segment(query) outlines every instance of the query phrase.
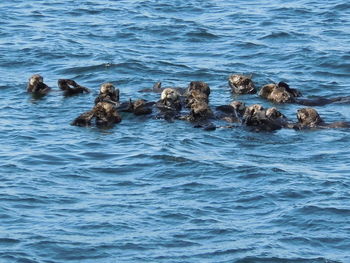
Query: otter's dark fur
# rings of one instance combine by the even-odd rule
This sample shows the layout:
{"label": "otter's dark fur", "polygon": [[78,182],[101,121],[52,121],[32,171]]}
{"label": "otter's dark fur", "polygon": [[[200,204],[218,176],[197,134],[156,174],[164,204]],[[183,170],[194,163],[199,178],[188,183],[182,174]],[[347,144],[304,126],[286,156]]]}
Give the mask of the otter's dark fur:
{"label": "otter's dark fur", "polygon": [[291,89],[288,84],[284,82],[280,82],[277,84],[274,83],[265,85],[260,89],[259,94],[262,97],[277,103],[295,103],[296,101],[296,97],[302,96],[300,95],[302,94],[295,89]]}
{"label": "otter's dark fur", "polygon": [[243,116],[243,124],[251,128],[255,131],[272,131],[280,129],[289,125],[285,116],[281,113],[275,108],[264,109],[261,105],[255,104],[245,108],[245,112]]}
{"label": "otter's dark fur", "polygon": [[316,110],[312,108],[304,108],[297,110],[297,115],[298,123],[293,127],[296,129],[300,129],[319,128],[348,128],[350,127],[350,123],[348,122],[341,122],[325,123]]}
{"label": "otter's dark fur", "polygon": [[27,87],[27,92],[31,93],[34,95],[46,95],[51,89],[43,82],[43,78],[41,75],[37,74],[33,75],[29,78],[29,79]]}
{"label": "otter's dark fur", "polygon": [[234,101],[229,104],[230,105],[225,105],[217,106],[216,108],[217,112],[216,114],[216,118],[222,120],[232,123],[235,122],[239,122],[239,124],[242,120],[242,118],[246,108],[244,103],[239,101]]}
{"label": "otter's dark fur", "polygon": [[186,97],[185,101],[185,105],[187,108],[191,108],[191,105],[196,101],[203,101],[207,103],[208,105],[209,101],[210,89],[208,84],[204,82],[200,81],[191,81],[189,85],[187,90],[185,93],[185,97]]}
{"label": "otter's dark fur", "polygon": [[208,104],[209,101],[210,89],[208,84],[204,82],[200,81],[192,81],[189,86],[185,94],[186,96],[186,107],[191,109],[188,115],[179,118],[185,120],[192,122],[191,123],[195,124],[195,127],[199,127],[208,130],[214,130],[216,127],[209,120],[214,119],[214,115]]}
{"label": "otter's dark fur", "polygon": [[160,99],[156,104],[156,108],[157,108],[159,112],[156,116],[157,119],[164,119],[171,122],[172,121],[179,116],[179,112],[181,111],[182,107],[181,95],[180,94],[176,89],[170,88],[165,88],[161,94],[161,98]]}
{"label": "otter's dark fur", "polygon": [[170,88],[165,88],[161,94],[161,98],[160,99],[157,103],[157,107],[162,110],[169,110],[180,111],[182,107],[181,104],[180,95],[177,90]]}
{"label": "otter's dark fur", "polygon": [[229,76],[228,82],[231,89],[232,93],[239,94],[252,94],[256,93],[255,85],[254,84],[251,78],[253,78],[251,76],[247,76],[236,74],[234,74]]}
{"label": "otter's dark fur", "polygon": [[71,124],[77,126],[90,126],[91,124],[92,119],[95,119],[95,122],[96,126],[101,127],[110,127],[114,124],[121,122],[121,118],[116,109],[111,103],[107,102],[98,102],[93,108],[92,110],[84,113],[77,117]]}
{"label": "otter's dark fur", "polygon": [[133,113],[138,116],[139,115],[147,115],[152,113],[152,106],[156,103],[152,102],[147,102],[146,100],[140,99],[133,101],[130,98],[129,102],[125,103],[121,103],[121,105],[117,108],[121,111],[124,112],[128,112]]}
{"label": "otter's dark fur", "polygon": [[60,79],[58,80],[58,84],[59,88],[63,91],[64,96],[70,96],[83,93],[87,93],[91,92],[85,87],[81,86],[74,81],[75,80],[67,79]]}
{"label": "otter's dark fur", "polygon": [[108,102],[110,103],[118,106],[119,104],[119,98],[120,94],[119,89],[115,88],[113,84],[111,83],[103,83],[100,88],[100,92],[98,96],[95,100],[95,104],[99,103],[100,102]]}
{"label": "otter's dark fur", "polygon": [[295,89],[291,89],[287,83],[283,82],[279,82],[278,84],[273,84],[275,83],[264,85],[259,92],[260,96],[276,103],[293,103],[305,106],[322,106],[336,102],[345,102],[350,103],[350,96],[344,97],[326,98],[322,97],[308,98],[301,98],[301,93]]}

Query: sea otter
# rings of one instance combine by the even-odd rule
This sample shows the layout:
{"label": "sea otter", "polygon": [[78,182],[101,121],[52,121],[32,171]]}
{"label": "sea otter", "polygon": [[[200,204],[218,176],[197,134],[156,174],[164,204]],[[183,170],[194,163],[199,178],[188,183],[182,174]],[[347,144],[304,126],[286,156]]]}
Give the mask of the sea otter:
{"label": "sea otter", "polygon": [[167,88],[162,91],[160,100],[158,101],[156,105],[159,109],[164,110],[171,110],[180,111],[182,107],[181,104],[180,95],[177,90],[176,90],[172,88]]}
{"label": "sea otter", "polygon": [[83,93],[87,93],[91,92],[85,87],[81,86],[74,81],[75,80],[67,79],[59,79],[58,81],[58,85],[61,90],[63,91],[63,95],[66,96],[70,96]]}
{"label": "sea otter", "polygon": [[181,96],[179,92],[175,89],[171,88],[168,88],[164,89],[159,100],[155,103],[156,108],[158,112],[155,117],[157,119],[164,119],[170,122],[172,122],[175,118],[179,117],[179,112],[181,111],[182,107]]}
{"label": "sea otter", "polygon": [[179,119],[188,121],[192,123],[193,123],[195,128],[202,128],[205,130],[215,130],[216,126],[211,122],[215,117],[212,110],[211,109],[206,101],[201,99],[194,99],[192,103],[191,102],[190,110],[189,114],[184,116],[179,117]]}
{"label": "sea otter", "polygon": [[277,103],[294,103],[297,101],[297,97],[301,96],[301,93],[295,89],[291,89],[287,83],[283,82],[280,82],[277,84],[274,83],[265,85],[260,89],[259,94],[262,97]]}
{"label": "sea otter", "polygon": [[205,94],[208,96],[210,95],[210,89],[208,84],[202,81],[191,81],[189,85],[186,92],[189,93],[195,90]]}
{"label": "sea otter", "polygon": [[289,127],[289,123],[283,114],[281,113],[275,108],[264,109],[261,105],[257,104],[246,107],[243,117],[243,124],[255,131],[272,131],[280,129],[284,127]]}
{"label": "sea otter", "polygon": [[297,115],[298,123],[293,127],[296,129],[320,128],[348,128],[350,127],[350,123],[348,122],[341,122],[325,123],[316,110],[312,108],[303,108],[298,110],[297,111]]}
{"label": "sea otter", "polygon": [[93,108],[92,110],[84,113],[77,117],[71,124],[77,126],[90,126],[91,124],[92,119],[95,118],[95,122],[96,126],[101,127],[110,127],[114,124],[121,122],[121,118],[116,109],[111,103],[107,102],[98,102]]}
{"label": "sea otter", "polygon": [[242,120],[242,118],[246,108],[244,103],[239,101],[232,101],[229,105],[225,105],[217,106],[216,109],[217,113],[216,114],[216,118],[222,120],[232,123],[235,122],[239,122],[239,124]]}
{"label": "sea otter", "polygon": [[41,75],[37,74],[30,76],[29,81],[27,87],[27,92],[31,93],[34,95],[46,95],[51,89],[44,83],[43,82],[43,78]]}
{"label": "sea otter", "polygon": [[228,81],[230,88],[231,86],[231,91],[232,93],[241,94],[252,94],[256,93],[255,85],[254,84],[251,78],[251,76],[247,76],[236,74],[232,74],[234,75],[230,75]]}
{"label": "sea otter", "polygon": [[278,84],[273,83],[271,84],[264,85],[259,92],[260,96],[274,102],[279,103],[293,103],[305,106],[321,106],[336,102],[345,102],[350,103],[350,96],[343,97],[327,98],[322,97],[308,98],[310,99],[305,98],[301,98],[301,93],[295,89],[291,89],[287,83],[283,82],[279,82]]}
{"label": "sea otter", "polygon": [[124,102],[120,104],[117,108],[119,111],[124,112],[134,113],[136,115],[147,115],[152,113],[152,106],[156,103],[152,102],[146,102],[148,101],[141,99],[137,99],[136,101],[132,101],[130,98],[129,102]]}
{"label": "sea otter", "polygon": [[185,93],[186,98],[185,101],[185,106],[190,109],[189,114],[185,116],[181,116],[180,119],[187,120],[196,125],[194,127],[202,128],[206,130],[214,130],[216,127],[209,120],[214,119],[214,115],[208,104],[209,102],[210,89],[208,84],[204,82],[200,81],[191,81]]}
{"label": "sea otter", "polygon": [[205,101],[208,105],[209,101],[209,96],[205,93],[198,90],[192,90],[187,92],[186,91],[185,105],[183,105],[187,108],[191,108],[192,103],[193,103],[198,100]]}
{"label": "sea otter", "polygon": [[108,102],[117,106],[119,105],[119,89],[115,88],[113,84],[111,83],[103,83],[100,88],[100,92],[98,96],[95,100],[95,104],[97,104],[99,102]]}
{"label": "sea otter", "polygon": [[208,105],[209,101],[210,89],[208,84],[204,82],[200,81],[191,81],[185,93],[184,94],[186,98],[185,101],[185,107],[190,108],[191,108],[192,103],[199,100],[202,101],[206,102]]}

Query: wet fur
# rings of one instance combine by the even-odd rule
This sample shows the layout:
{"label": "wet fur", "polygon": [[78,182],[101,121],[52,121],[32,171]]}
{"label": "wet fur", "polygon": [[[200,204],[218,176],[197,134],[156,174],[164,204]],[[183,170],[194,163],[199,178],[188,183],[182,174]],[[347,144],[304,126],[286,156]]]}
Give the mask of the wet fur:
{"label": "wet fur", "polygon": [[236,74],[234,74],[230,76],[228,82],[231,89],[232,93],[241,94],[252,94],[256,93],[255,85],[254,84],[251,78],[251,76],[247,76]]}
{"label": "wet fur", "polygon": [[117,123],[121,122],[121,118],[115,107],[111,104],[107,102],[99,102],[94,106],[92,110],[84,113],[77,117],[71,124],[77,126],[90,126],[93,118],[95,121],[96,126],[103,127],[109,127]]}
{"label": "wet fur", "polygon": [[59,79],[58,82],[58,86],[63,92],[64,96],[72,96],[78,94],[87,93],[91,92],[85,87],[81,86],[74,81],[75,80],[67,79]]}
{"label": "wet fur", "polygon": [[108,102],[115,105],[119,105],[119,98],[120,94],[119,89],[115,88],[113,84],[111,83],[103,83],[100,88],[100,92],[98,96],[95,100],[95,104],[99,103],[100,102]]}
{"label": "wet fur", "polygon": [[38,74],[34,74],[36,75],[33,75],[29,78],[27,88],[27,92],[31,93],[34,95],[45,95],[51,90],[43,81],[43,77],[40,75]]}

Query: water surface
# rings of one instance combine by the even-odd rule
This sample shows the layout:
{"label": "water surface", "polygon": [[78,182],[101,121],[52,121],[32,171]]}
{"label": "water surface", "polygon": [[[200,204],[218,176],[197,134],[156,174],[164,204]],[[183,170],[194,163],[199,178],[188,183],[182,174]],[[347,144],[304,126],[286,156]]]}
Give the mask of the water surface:
{"label": "water surface", "polygon": [[[309,131],[282,130],[271,133],[254,133],[242,128],[217,130],[212,132],[195,129],[188,123],[180,121],[169,122],[124,114],[122,123],[109,130],[75,127],[69,124],[79,114],[90,109],[102,83],[111,82],[121,90],[122,100],[141,98],[157,100],[159,95],[136,92],[160,81],[166,86],[186,87],[191,80],[203,80],[211,86],[211,105],[226,104],[235,99],[267,106],[277,106],[290,120],[295,120],[296,105],[274,105],[261,99],[256,95],[232,96],[227,85],[227,77],[233,73],[253,74],[253,79],[258,87],[271,82],[285,81],[302,92],[304,96],[349,96],[350,68],[350,4],[345,1],[276,1],[269,3],[254,1],[130,1],[70,1],[64,0],[42,1],[5,0],[0,3],[0,124],[0,254],[1,262],[277,262],[349,262],[350,232],[350,176],[349,129],[336,129]],[[33,73],[41,73],[54,91],[44,98],[35,100],[25,92],[27,80]],[[57,87],[58,78],[71,78],[92,90],[90,94],[65,99]],[[350,120],[349,105],[337,103],[316,108],[326,122]]]}

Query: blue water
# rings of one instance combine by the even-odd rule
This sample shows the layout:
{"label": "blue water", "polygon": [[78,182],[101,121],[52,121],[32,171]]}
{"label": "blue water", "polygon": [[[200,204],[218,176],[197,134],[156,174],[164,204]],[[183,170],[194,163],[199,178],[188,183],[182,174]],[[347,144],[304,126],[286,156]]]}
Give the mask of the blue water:
{"label": "blue water", "polygon": [[[136,92],[160,81],[166,86],[186,87],[191,80],[207,81],[211,88],[211,105],[227,104],[234,99],[270,106],[276,106],[254,95],[232,96],[227,83],[228,76],[233,73],[252,74],[257,87],[272,82],[285,81],[302,92],[304,96],[350,96],[350,4],[344,0],[314,1],[299,0],[293,1],[208,1],[135,1],[1,0],[0,5],[0,213],[0,262],[237,262],[241,263],[260,262],[350,262],[350,131],[346,129],[330,129],[311,131],[297,131],[285,129],[271,133],[254,133],[243,128],[221,129],[211,132],[195,129],[189,123],[182,121],[169,122],[124,114],[122,122],[111,129],[71,127],[70,122],[81,113],[90,109],[102,83],[111,82],[121,89],[121,100],[141,98],[157,101],[159,94]],[[337,103],[316,108],[326,122],[350,121],[350,105]],[[43,75],[45,83],[55,90],[42,99],[35,100],[25,92],[28,77],[36,73]],[[65,98],[56,86],[58,78],[71,78],[92,90],[90,94]],[[296,120],[295,114],[300,105],[276,105],[290,120]]]}

